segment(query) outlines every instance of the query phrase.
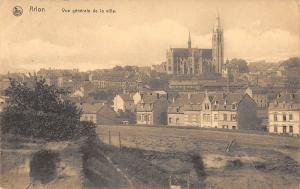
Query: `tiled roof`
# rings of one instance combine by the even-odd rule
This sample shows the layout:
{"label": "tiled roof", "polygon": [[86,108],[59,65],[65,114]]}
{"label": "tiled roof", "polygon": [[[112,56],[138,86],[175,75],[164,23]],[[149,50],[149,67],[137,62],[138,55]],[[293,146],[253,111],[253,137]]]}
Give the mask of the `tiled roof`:
{"label": "tiled roof", "polygon": [[119,94],[120,97],[125,101],[133,101],[133,99],[131,95],[129,94]]}
{"label": "tiled roof", "polygon": [[[201,111],[202,105],[202,103],[205,98],[206,93],[197,93],[195,94],[179,94],[169,106],[168,112],[174,112],[174,114],[177,110],[177,108],[180,108],[187,111]],[[243,93],[224,93],[210,92],[212,93],[208,93],[208,96],[210,101],[212,105],[212,109],[215,110],[228,110],[232,108],[232,104],[237,104],[240,102],[244,95]]]}
{"label": "tiled roof", "polygon": [[237,105],[242,99],[244,95],[245,94],[239,93],[218,93],[220,94],[215,94],[212,101],[211,100],[212,105],[212,109],[215,110],[228,110],[232,109],[232,105],[236,104]]}
{"label": "tiled roof", "polygon": [[78,104],[79,107],[82,108],[83,113],[96,113],[104,106],[103,103],[93,103],[95,104],[88,103],[84,103],[82,104]]}
{"label": "tiled roof", "polygon": [[202,57],[207,59],[212,57],[212,49],[206,49],[190,48],[171,48],[172,52],[173,50],[173,55],[176,57],[189,57],[193,55],[194,54],[198,54],[198,57],[201,53],[201,57]]}
{"label": "tiled roof", "polygon": [[279,102],[292,103],[300,103],[300,94],[298,93],[286,93],[278,95],[278,98],[276,99],[275,100]]}
{"label": "tiled roof", "polygon": [[184,110],[187,111],[201,111],[202,107],[202,104],[186,104],[188,105],[184,105]]}
{"label": "tiled roof", "polygon": [[300,94],[298,93],[283,93],[285,94],[278,95],[276,99],[269,105],[269,109],[274,110],[300,110]]}

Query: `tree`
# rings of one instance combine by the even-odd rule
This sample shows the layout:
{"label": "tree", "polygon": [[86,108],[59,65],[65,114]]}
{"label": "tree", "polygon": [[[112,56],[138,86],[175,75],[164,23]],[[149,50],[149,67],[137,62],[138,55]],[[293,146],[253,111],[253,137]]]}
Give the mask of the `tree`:
{"label": "tree", "polygon": [[118,65],[114,67],[113,70],[114,71],[123,71],[124,70],[122,66],[118,66]]}
{"label": "tree", "polygon": [[30,87],[28,84],[11,79],[11,85],[5,92],[9,99],[7,106],[4,110],[1,121],[1,129],[2,133],[10,133],[29,137],[42,138],[48,140],[65,140],[70,139],[75,135],[77,130],[81,126],[80,121],[81,110],[73,103],[67,100],[64,101],[59,97],[68,93],[66,91],[47,85],[44,80],[39,80],[35,77],[33,78]]}
{"label": "tree", "polygon": [[282,66],[286,69],[299,69],[300,67],[300,59],[297,57],[294,57],[290,58],[282,62],[281,65]]}
{"label": "tree", "polygon": [[245,73],[249,72],[249,69],[247,64],[248,64],[245,60],[241,59],[237,59],[235,58],[231,60],[229,64],[229,66],[228,64],[230,70],[235,70],[239,72],[240,73]]}

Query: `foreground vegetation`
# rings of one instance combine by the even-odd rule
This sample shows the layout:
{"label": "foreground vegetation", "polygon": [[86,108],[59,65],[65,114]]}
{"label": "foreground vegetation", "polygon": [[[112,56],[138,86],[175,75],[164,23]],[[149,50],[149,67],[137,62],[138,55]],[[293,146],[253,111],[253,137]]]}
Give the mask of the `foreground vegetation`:
{"label": "foreground vegetation", "polygon": [[68,92],[46,84],[45,80],[41,80],[33,77],[31,83],[19,82],[15,80],[11,80],[11,85],[6,91],[6,95],[8,99],[7,105],[4,110],[1,116],[1,134],[11,134],[48,140],[49,141],[54,141],[69,140],[76,137],[87,135],[94,133],[94,124],[90,122],[80,122],[80,116],[82,112],[74,103],[68,100],[63,100],[61,97],[68,94]]}

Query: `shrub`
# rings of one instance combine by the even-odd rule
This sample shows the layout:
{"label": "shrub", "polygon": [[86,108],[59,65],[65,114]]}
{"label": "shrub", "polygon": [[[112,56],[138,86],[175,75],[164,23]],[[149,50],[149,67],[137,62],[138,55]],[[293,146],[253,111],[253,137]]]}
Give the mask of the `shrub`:
{"label": "shrub", "polygon": [[30,176],[33,180],[34,181],[39,181],[43,184],[45,184],[53,180],[57,177],[57,164],[59,161],[58,153],[48,150],[43,150],[36,152],[33,156],[30,162]]}

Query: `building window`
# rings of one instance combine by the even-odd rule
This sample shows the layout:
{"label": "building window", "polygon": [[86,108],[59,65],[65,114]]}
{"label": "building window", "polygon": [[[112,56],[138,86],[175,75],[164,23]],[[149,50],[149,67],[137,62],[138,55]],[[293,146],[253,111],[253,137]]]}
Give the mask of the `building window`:
{"label": "building window", "polygon": [[232,104],[232,108],[233,110],[236,109],[236,105],[234,104]]}
{"label": "building window", "polygon": [[144,121],[144,116],[145,115],[141,114],[141,121]]}
{"label": "building window", "polygon": [[226,121],[227,121],[227,114],[223,114],[223,120]]}
{"label": "building window", "polygon": [[179,122],[179,118],[176,118],[176,124],[180,123]]}
{"label": "building window", "polygon": [[293,126],[289,126],[289,133],[293,133]]}
{"label": "building window", "polygon": [[223,130],[224,129],[228,129],[228,125],[222,125]]}
{"label": "building window", "polygon": [[293,114],[289,114],[289,120],[293,120]]}
{"label": "building window", "polygon": [[235,121],[236,120],[236,116],[237,115],[233,114],[231,116],[231,121]]}
{"label": "building window", "polygon": [[286,126],[283,126],[283,133],[287,133]]}
{"label": "building window", "polygon": [[211,121],[210,120],[210,114],[204,114],[203,116],[203,120],[207,122]]}
{"label": "building window", "polygon": [[283,114],[283,121],[286,121],[286,114]]}
{"label": "building window", "polygon": [[236,126],[232,126],[232,129],[235,130],[236,128]]}
{"label": "building window", "polygon": [[169,118],[169,122],[171,125],[172,121],[172,118],[170,116]]}
{"label": "building window", "polygon": [[214,121],[218,121],[218,114],[214,114]]}
{"label": "building window", "polygon": [[205,104],[205,110],[209,110],[209,104]]}
{"label": "building window", "polygon": [[274,133],[277,133],[278,131],[278,129],[276,125],[274,125]]}
{"label": "building window", "polygon": [[278,120],[277,115],[275,112],[274,117],[274,121],[277,121]]}

